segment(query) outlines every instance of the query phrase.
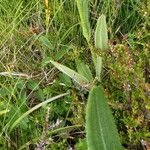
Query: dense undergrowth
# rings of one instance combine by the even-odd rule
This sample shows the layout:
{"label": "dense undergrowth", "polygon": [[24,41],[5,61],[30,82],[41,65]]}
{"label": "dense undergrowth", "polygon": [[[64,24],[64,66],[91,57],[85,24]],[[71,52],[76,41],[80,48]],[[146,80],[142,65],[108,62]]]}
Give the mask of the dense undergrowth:
{"label": "dense undergrowth", "polygon": [[[82,34],[76,2],[73,0],[51,0],[47,5],[46,1],[36,0],[28,1],[17,0],[8,1],[10,0],[1,1],[0,4],[0,83],[0,150],[43,149],[56,149],[65,150],[69,149],[82,150],[86,150],[85,129],[85,108],[87,101],[87,91],[69,78],[69,77],[61,73],[49,63],[49,58],[53,58],[56,61],[60,62],[75,70],[76,61],[84,60],[89,65],[91,70],[93,70],[93,65],[88,45]],[[90,12],[90,20],[93,30],[96,26],[97,19],[102,13],[107,16],[107,20],[109,39],[109,48],[103,59],[102,85],[105,87],[105,93],[114,116],[122,144],[126,150],[148,150],[150,146],[150,133],[149,131],[150,107],[148,98],[150,94],[149,87],[149,61],[148,59],[150,47],[150,3],[146,0],[107,0],[103,1],[99,0],[90,0],[89,10]],[[52,97],[62,94],[63,93],[70,93],[61,98],[50,103],[44,104],[33,112],[33,108]]]}

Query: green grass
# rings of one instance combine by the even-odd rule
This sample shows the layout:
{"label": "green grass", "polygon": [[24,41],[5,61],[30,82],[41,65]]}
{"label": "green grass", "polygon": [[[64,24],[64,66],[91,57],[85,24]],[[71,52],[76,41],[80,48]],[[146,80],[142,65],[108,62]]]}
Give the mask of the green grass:
{"label": "green grass", "polygon": [[[35,0],[30,1],[10,0],[1,1],[0,5],[0,82],[0,149],[5,150],[35,149],[42,145],[42,140],[45,144],[45,149],[60,149],[64,150],[74,146],[78,150],[86,149],[85,136],[85,108],[87,100],[87,93],[79,89],[78,85],[74,84],[72,80],[54,68],[50,63],[46,63],[49,57],[55,59],[69,67],[75,70],[76,60],[84,60],[93,71],[93,65],[88,45],[83,35],[79,20],[80,18],[77,7],[76,2],[71,0],[55,0],[49,1],[49,23],[47,28],[45,22],[46,18],[45,11],[45,1]],[[104,65],[102,76],[103,85],[105,88],[105,93],[109,100],[109,104],[112,109],[123,145],[127,149],[133,149],[142,150],[141,139],[148,143],[150,136],[148,129],[149,111],[148,91],[149,85],[149,64],[148,60],[149,50],[149,41],[150,9],[148,1],[126,0],[118,1],[107,0],[103,1],[95,0],[91,0],[89,7],[91,28],[93,37],[97,20],[102,13],[106,15],[107,19],[109,38],[109,49],[103,61]],[[48,99],[66,92],[70,92],[67,96],[42,106],[36,110],[32,112],[33,108],[47,100]],[[51,49],[38,39],[41,35],[48,39],[54,49]],[[38,27],[42,29],[35,34],[32,30]],[[18,122],[17,120],[22,117],[23,119]]]}

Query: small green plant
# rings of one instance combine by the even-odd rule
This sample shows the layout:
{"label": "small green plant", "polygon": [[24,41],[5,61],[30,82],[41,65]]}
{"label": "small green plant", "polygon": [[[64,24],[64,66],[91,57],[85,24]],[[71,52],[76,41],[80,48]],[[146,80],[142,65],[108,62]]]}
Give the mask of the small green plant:
{"label": "small green plant", "polygon": [[92,71],[90,70],[88,65],[87,65],[83,62],[77,63],[77,67],[78,73],[73,70],[59,63],[52,60],[49,61],[58,69],[70,77],[76,82],[90,92],[88,99],[86,115],[86,125],[87,141],[88,149],[91,150],[111,150],[109,149],[116,150],[120,150],[122,149],[121,144],[119,140],[119,136],[112,116],[111,111],[105,99],[103,89],[98,86],[96,86],[96,82],[94,81],[101,81],[102,59],[102,55],[107,49],[108,37],[107,32],[106,19],[105,15],[101,15],[98,20],[95,33],[95,49],[90,43],[90,24],[88,18],[88,0],[84,0],[84,1],[77,0],[77,5],[79,12],[81,21],[81,25],[83,32],[83,34],[90,48],[95,68],[96,75],[94,79],[93,78]]}

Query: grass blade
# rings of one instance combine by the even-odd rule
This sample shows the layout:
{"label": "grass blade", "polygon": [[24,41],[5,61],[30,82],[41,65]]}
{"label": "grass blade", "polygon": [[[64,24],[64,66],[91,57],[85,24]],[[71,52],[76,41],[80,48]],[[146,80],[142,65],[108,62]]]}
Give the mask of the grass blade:
{"label": "grass blade", "polygon": [[12,125],[10,129],[10,133],[16,125],[19,124],[20,121],[28,115],[37,109],[44,105],[57,99],[67,95],[69,93],[63,93],[65,94],[61,94],[57,96],[51,98],[35,106],[28,111],[26,112],[15,121]]}
{"label": "grass blade", "polygon": [[98,86],[94,86],[91,90],[89,94],[87,107],[86,116],[86,125],[87,139],[88,149],[91,150],[120,150],[122,149],[121,145],[117,131],[112,114],[110,109],[106,101],[104,94],[103,89]]}

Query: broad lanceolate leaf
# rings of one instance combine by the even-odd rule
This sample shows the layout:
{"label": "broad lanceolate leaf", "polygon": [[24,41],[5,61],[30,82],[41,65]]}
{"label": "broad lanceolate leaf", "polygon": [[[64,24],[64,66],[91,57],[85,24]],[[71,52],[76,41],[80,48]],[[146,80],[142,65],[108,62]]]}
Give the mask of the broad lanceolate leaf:
{"label": "broad lanceolate leaf", "polygon": [[88,0],[76,0],[79,13],[81,22],[82,30],[83,30],[83,34],[89,44],[91,34],[90,25],[89,19],[88,4]]}
{"label": "broad lanceolate leaf", "polygon": [[87,78],[79,74],[73,70],[65,66],[60,64],[61,63],[55,62],[51,60],[50,62],[59,70],[67,75],[71,78],[78,83],[83,86],[89,83],[88,79],[85,79]]}
{"label": "broad lanceolate leaf", "polygon": [[87,78],[89,82],[92,82],[93,78],[91,71],[88,65],[84,64],[83,62],[77,61],[76,65],[77,63],[77,69],[78,73],[82,75]]}
{"label": "broad lanceolate leaf", "polygon": [[107,46],[108,42],[108,35],[107,30],[106,19],[105,15],[101,15],[98,20],[95,33],[95,47],[101,49],[103,51],[107,49],[108,45]]}
{"label": "broad lanceolate leaf", "polygon": [[87,138],[88,150],[121,150],[122,148],[121,144],[119,140],[119,135],[118,135],[114,120],[110,109],[106,101],[103,90],[102,88],[98,86],[94,86],[91,90],[89,94],[87,107],[86,116],[86,126]]}

